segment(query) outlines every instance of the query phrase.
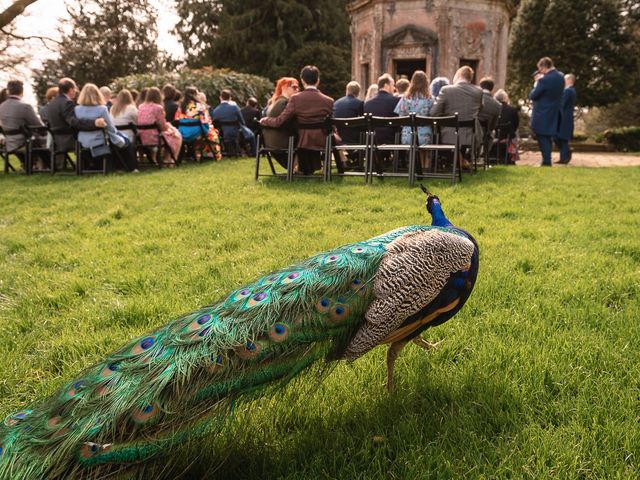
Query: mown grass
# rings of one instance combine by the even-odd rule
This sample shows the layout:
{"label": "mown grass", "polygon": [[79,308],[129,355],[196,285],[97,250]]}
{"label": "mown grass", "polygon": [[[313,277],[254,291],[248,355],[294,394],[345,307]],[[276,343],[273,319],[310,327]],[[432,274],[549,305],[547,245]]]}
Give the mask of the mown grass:
{"label": "mown grass", "polygon": [[[477,237],[481,250],[481,268],[475,291],[464,309],[450,322],[426,333],[429,340],[445,339],[440,348],[429,354],[409,345],[396,364],[397,389],[392,395],[383,390],[385,351],[382,347],[351,365],[339,365],[318,387],[312,374],[290,385],[285,392],[238,408],[220,435],[199,441],[166,472],[160,459],[155,476],[194,478],[411,478],[637,478],[640,474],[640,355],[638,345],[640,334],[640,169],[558,169],[496,168],[465,179],[464,184],[429,183],[440,196],[451,220]],[[85,177],[9,176],[0,179],[0,412],[2,416],[74,379],[74,374],[135,336],[217,298],[238,285],[268,271],[341,244],[368,238],[399,226],[427,222],[423,194],[396,180],[368,187],[355,179],[333,183],[252,181],[252,161],[240,160],[139,174]]]}

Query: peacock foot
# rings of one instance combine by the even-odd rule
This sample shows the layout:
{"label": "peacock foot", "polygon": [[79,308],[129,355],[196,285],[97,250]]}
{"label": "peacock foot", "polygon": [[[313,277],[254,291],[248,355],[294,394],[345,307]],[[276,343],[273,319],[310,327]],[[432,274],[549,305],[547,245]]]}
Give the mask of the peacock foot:
{"label": "peacock foot", "polygon": [[435,343],[431,343],[423,339],[423,338],[419,336],[417,337],[416,337],[412,340],[414,344],[415,344],[424,350],[427,351],[438,348],[438,347],[443,341],[444,340],[439,340],[441,341]]}

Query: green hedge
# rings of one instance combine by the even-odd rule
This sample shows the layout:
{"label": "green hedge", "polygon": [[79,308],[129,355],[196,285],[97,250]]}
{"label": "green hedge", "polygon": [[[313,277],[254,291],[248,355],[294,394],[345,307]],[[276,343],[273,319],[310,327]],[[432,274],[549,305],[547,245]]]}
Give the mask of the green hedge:
{"label": "green hedge", "polygon": [[220,91],[226,88],[231,90],[233,98],[242,107],[250,96],[256,97],[259,103],[264,106],[274,90],[274,85],[269,79],[259,76],[235,72],[228,69],[214,69],[210,68],[196,69],[183,68],[178,72],[155,73],[132,75],[115,79],[110,86],[115,93],[123,88],[133,88],[140,90],[145,87],[157,86],[161,88],[167,83],[171,83],[182,91],[188,86],[194,86],[207,95],[208,102],[213,105],[217,104]]}
{"label": "green hedge", "polygon": [[604,132],[604,137],[608,143],[614,146],[619,151],[631,151],[635,152],[640,151],[640,126],[634,126],[630,127],[626,127],[611,129]]}

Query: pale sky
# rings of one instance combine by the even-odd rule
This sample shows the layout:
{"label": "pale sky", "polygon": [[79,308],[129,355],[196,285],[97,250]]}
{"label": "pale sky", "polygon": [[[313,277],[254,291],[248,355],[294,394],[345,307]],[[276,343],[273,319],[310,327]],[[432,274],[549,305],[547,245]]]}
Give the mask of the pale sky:
{"label": "pale sky", "polygon": [[[56,29],[62,19],[66,17],[65,1],[70,4],[78,3],[78,0],[39,0],[27,8],[24,14],[14,21],[17,28],[15,33],[24,36],[38,35],[56,38],[57,34]],[[178,19],[174,6],[173,0],[151,0],[151,4],[155,6],[158,12],[158,44],[160,48],[169,52],[175,57],[180,58],[185,54],[177,38],[170,34]],[[56,53],[46,50],[39,41],[32,41],[32,45],[28,47],[32,60],[19,71],[19,75],[13,74],[9,75],[5,72],[0,72],[0,83],[4,84],[9,77],[20,77],[28,83],[31,69],[38,68],[44,59],[54,57]],[[12,2],[9,0],[0,0],[0,10],[5,8]],[[33,95],[30,90],[25,92],[25,100],[34,101]],[[50,44],[55,48],[56,44]]]}

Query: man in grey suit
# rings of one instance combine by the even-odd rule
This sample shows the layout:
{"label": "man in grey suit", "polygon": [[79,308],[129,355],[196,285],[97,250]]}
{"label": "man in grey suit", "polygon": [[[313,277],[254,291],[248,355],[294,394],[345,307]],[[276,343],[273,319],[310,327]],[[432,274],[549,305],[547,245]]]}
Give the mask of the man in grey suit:
{"label": "man in grey suit", "polygon": [[[10,80],[7,85],[7,91],[8,95],[7,100],[0,105],[0,124],[5,131],[15,131],[19,130],[23,127],[32,126],[39,127],[44,126],[42,122],[37,116],[33,107],[22,100],[23,94],[23,82],[16,80]],[[6,135],[6,146],[8,151],[14,151],[25,145],[26,139],[22,133],[15,135]]]}
{"label": "man in grey suit", "polygon": [[[5,132],[22,130],[26,127],[40,127],[45,126],[37,116],[33,107],[22,100],[24,90],[22,81],[16,80],[10,80],[7,85],[7,91],[8,97],[0,106],[0,124]],[[11,135],[5,135],[6,148],[8,152],[15,152],[23,163],[25,152],[23,148],[26,143],[26,136],[22,133]]]}
{"label": "man in grey suit", "polygon": [[[448,116],[458,113],[459,121],[477,120],[478,115],[482,109],[482,100],[483,94],[481,89],[471,83],[473,78],[474,72],[472,68],[468,66],[462,66],[456,73],[453,80],[453,85],[446,86],[442,88],[432,108],[431,113],[432,116]],[[472,128],[466,127],[459,129],[460,139],[460,146],[471,146],[473,138]],[[443,129],[441,141],[444,143],[455,143],[455,132],[452,128]],[[460,163],[462,168],[469,168],[470,164],[467,159],[461,158]],[[476,132],[480,131],[477,127]]]}

